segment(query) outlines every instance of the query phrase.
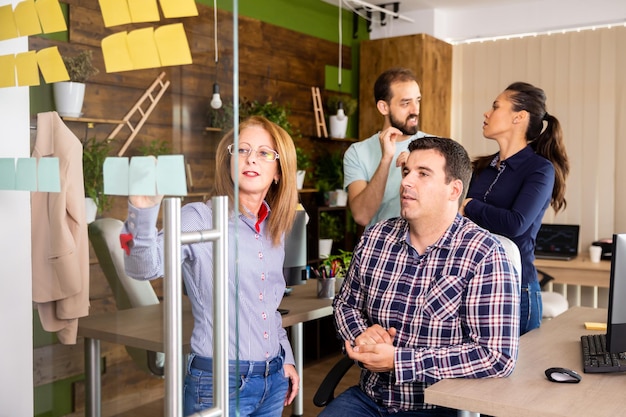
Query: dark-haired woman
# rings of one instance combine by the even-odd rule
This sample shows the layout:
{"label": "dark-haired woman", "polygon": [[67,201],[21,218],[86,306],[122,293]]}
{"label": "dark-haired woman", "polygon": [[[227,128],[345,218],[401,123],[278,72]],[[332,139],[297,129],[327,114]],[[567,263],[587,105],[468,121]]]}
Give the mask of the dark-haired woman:
{"label": "dark-haired woman", "polygon": [[516,243],[520,250],[522,261],[522,279],[520,335],[540,326],[542,314],[541,293],[534,261],[535,240],[546,209],[550,206],[557,212],[565,208],[565,181],[570,169],[559,121],[546,111],[546,97],[543,90],[525,82],[517,82],[508,86],[494,101],[491,109],[484,114],[483,133],[485,138],[495,140],[500,147],[496,154],[479,157],[473,161],[473,176],[466,199],[460,209],[461,213],[492,232],[508,237]]}

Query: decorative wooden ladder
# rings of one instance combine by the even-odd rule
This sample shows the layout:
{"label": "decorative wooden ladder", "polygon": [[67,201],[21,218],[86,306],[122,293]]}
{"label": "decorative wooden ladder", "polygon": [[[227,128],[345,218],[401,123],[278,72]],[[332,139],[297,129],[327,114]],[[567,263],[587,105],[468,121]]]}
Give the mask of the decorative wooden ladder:
{"label": "decorative wooden ladder", "polygon": [[[137,101],[107,138],[108,141],[112,141],[125,125],[129,128],[131,133],[118,153],[118,156],[122,156],[136,136],[143,125],[152,112],[159,101],[169,86],[171,81],[163,81],[166,72],[162,72],[148,88],[144,93]],[[142,115],[137,122],[134,122],[136,113],[140,113]],[[149,105],[144,109],[146,103]]]}
{"label": "decorative wooden ladder", "polygon": [[317,136],[327,138],[328,136],[325,120],[321,97],[319,87],[311,87],[315,118],[316,120],[316,124]]}

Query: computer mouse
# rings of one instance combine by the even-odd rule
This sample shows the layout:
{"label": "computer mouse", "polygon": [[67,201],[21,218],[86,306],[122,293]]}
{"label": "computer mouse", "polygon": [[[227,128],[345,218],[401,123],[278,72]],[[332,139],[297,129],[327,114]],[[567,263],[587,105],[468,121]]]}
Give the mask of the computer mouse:
{"label": "computer mouse", "polygon": [[545,374],[549,381],[553,382],[562,383],[577,383],[581,381],[582,377],[576,372],[572,370],[566,368],[558,367],[553,367],[545,370]]}

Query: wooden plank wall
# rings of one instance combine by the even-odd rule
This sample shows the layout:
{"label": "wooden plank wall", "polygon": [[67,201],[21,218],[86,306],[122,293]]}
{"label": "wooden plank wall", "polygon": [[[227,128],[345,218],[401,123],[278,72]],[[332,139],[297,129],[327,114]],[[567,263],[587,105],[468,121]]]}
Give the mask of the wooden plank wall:
{"label": "wooden plank wall", "polygon": [[[232,99],[233,47],[232,14],[218,10],[219,63],[215,64],[213,29],[213,9],[198,4],[200,16],[180,20],[184,25],[194,61],[192,65],[106,74],[100,44],[102,38],[116,32],[133,30],[148,24],[104,28],[97,0],[68,0],[70,17],[68,43],[33,37],[29,39],[30,50],[38,50],[50,46],[57,46],[62,54],[74,55],[85,49],[91,50],[100,73],[88,81],[83,112],[85,117],[106,118],[122,118],[162,70],[172,84],[125,155],[137,155],[139,146],[160,138],[171,143],[174,152],[184,154],[187,162],[191,163],[196,190],[210,189],[214,174],[214,152],[221,133],[205,133],[213,83],[217,77],[224,101]],[[319,150],[336,145],[314,140],[315,124],[310,88],[314,86],[324,87],[324,65],[337,65],[338,44],[271,25],[251,18],[239,17],[239,57],[240,97],[264,102],[269,99],[290,106],[292,125],[302,136],[297,143],[315,158]],[[105,363],[102,385],[103,399],[103,416],[114,415],[152,401],[163,394],[162,380],[149,376],[134,365],[121,345],[102,343],[102,353]],[[35,349],[35,387],[83,373],[83,355],[82,340],[75,346],[52,345]],[[115,309],[111,292],[92,251],[90,274],[91,315]],[[115,126],[99,124],[89,129],[83,123],[67,123],[80,139],[92,136],[105,139]],[[84,381],[78,381],[74,390],[74,415],[81,415],[84,409]],[[115,197],[113,207],[103,215],[123,219],[126,215],[126,198]],[[120,149],[129,132],[124,128],[115,144],[115,152]],[[351,48],[344,47],[343,63],[351,63]],[[157,293],[161,295],[161,284],[159,280],[154,283]],[[175,22],[163,20],[152,27]]]}
{"label": "wooden plank wall", "polygon": [[419,125],[420,131],[449,138],[451,119],[452,62],[452,45],[425,34],[412,35],[365,41],[360,43],[359,96],[359,138],[367,138],[381,129],[383,118],[376,108],[373,95],[373,87],[376,80],[383,71],[396,66],[406,67],[412,69],[419,83],[422,96]]}

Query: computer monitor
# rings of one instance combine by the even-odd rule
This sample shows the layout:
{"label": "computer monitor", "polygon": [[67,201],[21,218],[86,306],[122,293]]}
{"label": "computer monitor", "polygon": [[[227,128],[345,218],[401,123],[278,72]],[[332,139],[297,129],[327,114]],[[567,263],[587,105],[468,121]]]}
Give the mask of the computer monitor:
{"label": "computer monitor", "polygon": [[606,339],[607,351],[614,353],[626,352],[626,234],[613,234],[613,248],[611,262],[610,281]]}
{"label": "computer monitor", "polygon": [[290,286],[305,284],[308,277],[306,272],[307,258],[307,236],[306,232],[307,214],[303,207],[299,206],[294,223],[290,231],[285,236],[285,256],[283,268],[283,272],[287,287]]}

